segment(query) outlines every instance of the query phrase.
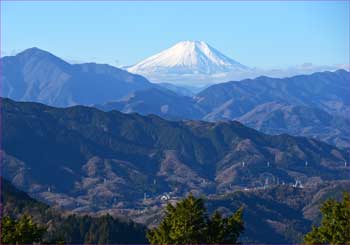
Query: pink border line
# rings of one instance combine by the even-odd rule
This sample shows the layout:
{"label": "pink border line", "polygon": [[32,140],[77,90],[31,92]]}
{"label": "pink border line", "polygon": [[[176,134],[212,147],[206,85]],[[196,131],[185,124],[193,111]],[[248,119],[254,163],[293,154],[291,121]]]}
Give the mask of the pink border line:
{"label": "pink border line", "polygon": [[[103,2],[139,2],[211,2],[215,3],[226,2],[288,2],[333,2],[334,0],[243,0],[217,0],[219,1],[211,0],[140,0],[101,0],[103,1],[95,0],[33,0],[0,0],[0,36],[2,35],[1,28],[2,20],[1,16],[2,12],[2,2]],[[2,57],[1,53],[2,47],[0,38],[0,150],[2,149],[2,96],[2,63],[1,61]],[[2,167],[3,155],[2,151],[0,151],[0,178],[2,175]],[[259,245],[268,245],[270,244],[256,243],[239,243],[242,245],[248,245],[252,244]],[[0,198],[0,220],[2,220],[2,198]],[[110,245],[150,245],[148,244],[107,244]],[[2,178],[1,177],[0,185],[0,197],[2,192]],[[280,243],[273,244],[276,245],[287,245],[298,244],[296,243],[284,244]],[[335,0],[340,2],[350,2],[350,0]],[[32,244],[17,244],[20,245],[34,245]],[[0,221],[0,237],[1,237],[1,225]],[[65,244],[68,245],[81,245],[79,244]],[[349,56],[349,60],[348,64],[350,64],[350,53]],[[350,29],[349,32],[349,40],[350,38]],[[108,245],[106,244],[99,244],[102,245]],[[349,24],[350,22],[350,16],[349,18]],[[46,245],[45,243],[40,245]],[[55,244],[49,244],[52,245],[57,245]],[[216,245],[221,245],[220,243]],[[349,153],[350,156],[350,150]]]}
{"label": "pink border line", "polygon": [[188,3],[195,2],[214,2],[218,3],[223,2],[282,2],[280,3],[287,2],[349,2],[350,0],[216,0],[164,0],[100,0],[102,1],[96,0],[0,0],[0,2],[102,2],[100,3],[107,2],[190,2]]}
{"label": "pink border line", "polygon": [[3,177],[2,179],[3,174],[2,173],[3,164],[2,137],[2,111],[2,98],[3,94],[2,89],[2,57],[1,53],[2,49],[1,43],[2,31],[1,33],[2,19],[2,0],[0,0],[0,178],[1,176],[0,183],[0,240],[1,242],[2,230],[2,220],[3,216],[2,212],[3,208],[2,202],[3,204],[2,191],[2,185]]}

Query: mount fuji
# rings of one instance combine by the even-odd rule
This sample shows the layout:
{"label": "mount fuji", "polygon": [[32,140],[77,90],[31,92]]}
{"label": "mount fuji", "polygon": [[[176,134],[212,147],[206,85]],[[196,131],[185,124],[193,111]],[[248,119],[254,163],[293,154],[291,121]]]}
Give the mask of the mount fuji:
{"label": "mount fuji", "polygon": [[181,41],[173,46],[138,63],[126,69],[130,72],[144,75],[147,77],[151,77],[153,81],[157,81],[162,82],[166,81],[173,76],[183,76],[194,77],[203,76],[207,78],[211,76],[219,76],[226,73],[233,72],[246,72],[250,70],[248,67],[226,56],[203,41]]}
{"label": "mount fuji", "polygon": [[140,62],[134,65],[122,68],[132,73],[140,74],[155,83],[164,83],[178,85],[182,87],[203,88],[216,83],[220,83],[230,81],[237,81],[250,78],[251,79],[261,76],[266,76],[278,78],[283,78],[303,74],[311,74],[316,72],[329,71],[334,71],[342,68],[343,69],[349,70],[349,65],[314,65],[310,63],[288,67],[261,68],[255,67],[248,67],[229,57],[202,41],[181,41],[171,47]]}

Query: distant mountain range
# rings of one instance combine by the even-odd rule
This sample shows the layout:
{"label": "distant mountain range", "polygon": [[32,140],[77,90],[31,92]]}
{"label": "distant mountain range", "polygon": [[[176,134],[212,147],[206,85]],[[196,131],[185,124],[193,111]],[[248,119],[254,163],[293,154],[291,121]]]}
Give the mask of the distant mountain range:
{"label": "distant mountain range", "polygon": [[348,95],[350,92],[350,73],[344,70],[339,70],[335,72],[329,72],[315,73],[311,75],[301,75],[289,78],[279,79],[264,77],[214,85],[208,88],[196,95],[197,106],[207,111],[203,118],[210,121],[235,119],[264,132],[276,134],[283,133],[305,136],[314,137],[339,146],[345,147],[349,147],[350,137],[348,122],[350,113],[350,99]]}
{"label": "distant mountain range", "polygon": [[254,128],[260,131],[270,134],[279,134],[288,132],[288,134],[295,135],[299,135],[316,138],[335,145],[346,147],[350,147],[350,122],[349,118],[333,115],[323,110],[316,108],[298,105],[294,105],[273,102],[260,105],[242,116],[235,119],[246,125]]}
{"label": "distant mountain range", "polygon": [[348,95],[350,91],[350,73],[344,70],[339,70],[335,72],[322,72],[309,75],[301,75],[283,79],[266,77],[262,76],[255,79],[249,79],[236,82],[235,81],[223,83],[211,86],[196,95],[198,104],[210,111],[206,118],[211,120],[218,119],[227,119],[237,117],[242,115],[256,106],[269,102],[282,102],[294,105],[301,105],[321,109],[333,114],[345,117],[349,117],[350,113],[350,99]]}
{"label": "distant mountain range", "polygon": [[106,111],[116,109],[125,112],[137,112],[144,115],[155,114],[170,119],[197,119],[210,121],[229,120],[237,120],[249,126],[267,133],[274,134],[286,133],[294,135],[313,137],[342,147],[350,147],[350,129],[349,125],[350,105],[350,73],[344,70],[332,72],[315,73],[311,75],[302,75],[283,79],[264,77],[224,83],[211,86],[191,97],[187,97],[152,88],[147,91],[138,91],[128,98],[117,102],[96,106]]}
{"label": "distant mountain range", "polygon": [[177,120],[185,119],[187,118],[198,119],[202,118],[205,113],[206,112],[196,105],[196,100],[192,97],[180,95],[172,91],[166,90],[159,88],[151,88],[149,89],[137,91],[122,99],[114,102],[110,102],[102,105],[96,105],[94,106],[105,111],[109,111],[115,109],[125,113],[130,113],[135,112],[139,113],[143,115],[154,114],[168,119]]}
{"label": "distant mountain range", "polygon": [[[136,112],[144,115],[153,114],[172,120],[191,119],[212,121],[225,120],[237,120],[254,128],[272,134],[288,133],[294,135],[313,137],[341,147],[350,147],[350,136],[348,124],[350,112],[350,85],[350,73],[344,70],[329,72],[315,73],[311,75],[302,75],[280,79],[261,76],[255,79],[228,82],[210,86],[199,92],[192,87],[184,88],[169,83],[155,84],[150,82],[145,78],[111,66],[91,63],[72,65],[49,53],[33,47],[16,55],[2,58],[3,72],[3,96],[20,101],[32,101],[39,102],[54,106],[64,107],[74,105],[92,105],[106,111],[115,109],[129,113]],[[205,43],[198,42],[179,45],[183,48],[200,47],[205,51]],[[184,61],[188,62],[189,57],[183,56]]]}
{"label": "distant mountain range", "polygon": [[270,136],[246,127],[237,122],[168,121],[155,116],[142,116],[135,114],[123,114],[117,111],[105,112],[89,107],[78,106],[62,109],[35,103],[17,102],[7,99],[2,99],[2,125],[5,129],[2,137],[3,175],[18,187],[36,197],[61,207],[79,212],[115,209],[121,212],[133,208],[159,204],[161,196],[168,192],[173,197],[180,197],[191,191],[198,194],[223,194],[239,188],[257,188],[284,183],[288,185],[300,181],[306,186],[329,180],[348,179],[349,152],[316,140],[286,135]]}
{"label": "distant mountain range", "polygon": [[59,58],[45,51],[35,48],[30,48],[14,56],[9,56],[1,58],[2,66],[2,96],[22,101],[36,101],[50,105],[61,106],[67,106],[79,104],[87,105],[103,103],[121,98],[130,93],[137,90],[149,88],[155,86],[145,78],[111,66],[92,63],[80,64],[70,64]]}

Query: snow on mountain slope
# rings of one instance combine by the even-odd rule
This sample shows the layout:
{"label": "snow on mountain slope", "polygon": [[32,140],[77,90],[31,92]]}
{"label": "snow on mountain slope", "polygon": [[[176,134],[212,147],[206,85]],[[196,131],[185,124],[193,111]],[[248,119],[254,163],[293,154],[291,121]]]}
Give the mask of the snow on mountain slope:
{"label": "snow on mountain slope", "polygon": [[132,66],[127,69],[130,72],[144,74],[152,74],[152,73],[184,75],[187,74],[206,74],[210,75],[235,71],[244,71],[249,70],[249,68],[230,58],[224,55],[217,50],[202,41],[182,41],[167,49],[142,61],[137,64]]}
{"label": "snow on mountain slope", "polygon": [[[237,81],[249,78],[253,79],[260,76],[266,76],[280,78],[289,77],[302,74],[311,74],[315,72],[328,71],[334,71],[340,68],[338,65],[317,66],[310,64],[299,65],[286,68],[268,68],[248,67],[226,56],[203,41],[182,41],[167,49],[144,60],[134,65],[122,68],[132,73],[141,74],[149,80],[155,83],[168,83],[180,86],[189,86],[198,88],[228,81]],[[348,68],[349,65],[343,65]]]}

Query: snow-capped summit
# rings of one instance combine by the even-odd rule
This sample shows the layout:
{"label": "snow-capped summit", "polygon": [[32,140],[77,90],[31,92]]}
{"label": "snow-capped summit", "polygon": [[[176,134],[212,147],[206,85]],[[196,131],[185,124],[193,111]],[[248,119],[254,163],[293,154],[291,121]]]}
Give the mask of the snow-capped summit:
{"label": "snow-capped summit", "polygon": [[203,41],[181,41],[173,46],[140,62],[135,65],[131,66],[127,69],[130,72],[146,75],[153,74],[171,74],[175,75],[198,74],[205,74],[209,75],[237,71],[247,71],[249,68],[226,56]]}

